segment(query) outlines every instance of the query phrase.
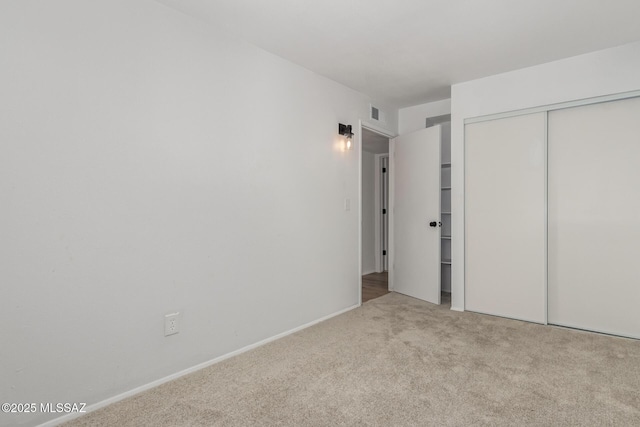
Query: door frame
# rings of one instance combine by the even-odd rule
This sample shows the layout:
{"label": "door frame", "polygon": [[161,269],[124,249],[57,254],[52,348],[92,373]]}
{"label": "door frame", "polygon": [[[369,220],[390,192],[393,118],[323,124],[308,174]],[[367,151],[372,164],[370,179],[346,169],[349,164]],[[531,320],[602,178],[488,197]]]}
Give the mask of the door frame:
{"label": "door frame", "polygon": [[[358,161],[358,234],[358,278],[356,282],[357,286],[358,302],[359,307],[362,303],[362,217],[362,134],[362,130],[365,129],[391,139],[397,136],[395,133],[367,120],[361,119],[358,122],[358,133],[357,137],[358,145],[357,151]],[[392,193],[390,180],[389,185],[389,192],[388,199],[390,202]],[[391,228],[390,226],[388,247],[390,247],[389,242],[391,242]],[[391,260],[388,254],[388,261],[390,264]],[[389,288],[391,291],[391,285],[389,281]]]}

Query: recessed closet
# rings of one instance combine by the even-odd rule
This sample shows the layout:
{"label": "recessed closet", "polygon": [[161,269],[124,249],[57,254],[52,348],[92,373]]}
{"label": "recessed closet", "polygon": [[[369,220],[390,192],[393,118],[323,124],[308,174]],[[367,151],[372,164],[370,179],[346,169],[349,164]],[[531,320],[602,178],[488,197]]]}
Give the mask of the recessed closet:
{"label": "recessed closet", "polygon": [[467,310],[541,323],[546,323],[636,338],[640,338],[640,317],[637,313],[640,302],[640,209],[640,97],[592,100],[485,118],[468,120],[465,126],[465,306]]}

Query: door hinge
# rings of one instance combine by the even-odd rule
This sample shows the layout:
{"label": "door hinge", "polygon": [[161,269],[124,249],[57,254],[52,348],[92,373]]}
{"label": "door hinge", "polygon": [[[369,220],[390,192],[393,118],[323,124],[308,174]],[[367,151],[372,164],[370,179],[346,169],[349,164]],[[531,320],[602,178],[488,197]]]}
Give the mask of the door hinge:
{"label": "door hinge", "polygon": [[387,212],[387,210],[386,209],[382,209],[382,214],[386,214]]}
{"label": "door hinge", "polygon": [[382,173],[386,173],[387,169],[386,168],[382,168]]}
{"label": "door hinge", "polygon": [[385,250],[382,251],[383,256],[386,256],[387,255],[387,251]]}

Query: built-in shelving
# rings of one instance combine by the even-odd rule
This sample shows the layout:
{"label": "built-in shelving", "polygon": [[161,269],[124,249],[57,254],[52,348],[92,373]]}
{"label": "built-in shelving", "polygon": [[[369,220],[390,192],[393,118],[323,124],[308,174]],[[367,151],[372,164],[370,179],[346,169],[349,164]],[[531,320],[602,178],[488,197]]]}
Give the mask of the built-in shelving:
{"label": "built-in shelving", "polygon": [[451,292],[451,265],[452,261],[451,242],[452,227],[451,202],[452,189],[451,168],[450,123],[444,123],[442,127],[441,152],[441,170],[440,185],[441,189],[440,196],[440,208],[441,212],[440,216],[441,226],[440,231],[441,237],[440,241],[441,247],[441,290],[445,292]]}

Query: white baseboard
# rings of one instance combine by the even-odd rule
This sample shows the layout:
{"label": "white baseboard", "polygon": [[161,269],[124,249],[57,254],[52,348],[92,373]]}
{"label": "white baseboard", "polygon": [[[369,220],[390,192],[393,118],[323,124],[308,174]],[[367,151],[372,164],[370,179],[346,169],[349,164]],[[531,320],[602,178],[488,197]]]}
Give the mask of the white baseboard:
{"label": "white baseboard", "polygon": [[85,413],[71,413],[51,420],[39,425],[38,427],[52,427],[79,417],[135,395],[186,375],[205,368],[225,360],[274,341],[344,313],[359,307],[360,303],[310,322],[250,345],[191,367],[141,386],[88,406],[85,409]]}
{"label": "white baseboard", "polygon": [[374,269],[375,270],[366,271],[362,271],[361,275],[363,276],[366,275],[378,272]]}

